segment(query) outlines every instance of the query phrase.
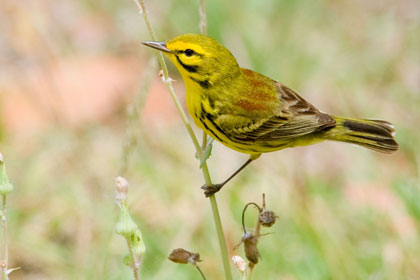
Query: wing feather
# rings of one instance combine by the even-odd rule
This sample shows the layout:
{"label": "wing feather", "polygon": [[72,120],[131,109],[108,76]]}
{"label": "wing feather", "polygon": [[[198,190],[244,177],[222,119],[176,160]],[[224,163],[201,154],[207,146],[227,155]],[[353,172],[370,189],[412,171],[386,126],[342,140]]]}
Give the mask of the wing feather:
{"label": "wing feather", "polygon": [[286,141],[312,133],[326,128],[335,126],[335,120],[327,114],[321,112],[294,91],[280,83],[276,83],[275,86],[277,92],[278,98],[277,106],[269,111],[260,112],[258,116],[254,114],[251,118],[246,115],[235,114],[235,112],[227,112],[218,116],[216,121],[230,139],[241,142],[257,142],[261,141],[266,142]]}

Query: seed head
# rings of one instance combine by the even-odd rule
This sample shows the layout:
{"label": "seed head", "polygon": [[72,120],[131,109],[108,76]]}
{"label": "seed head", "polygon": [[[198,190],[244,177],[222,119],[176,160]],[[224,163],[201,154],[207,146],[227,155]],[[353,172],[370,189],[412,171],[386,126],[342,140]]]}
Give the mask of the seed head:
{"label": "seed head", "polygon": [[275,222],[278,217],[273,211],[267,210],[265,209],[261,211],[258,217],[258,219],[262,226],[267,227],[271,227]]}
{"label": "seed head", "polygon": [[190,263],[194,265],[196,265],[196,263],[201,261],[199,253],[193,253],[181,248],[179,248],[173,250],[168,257],[168,259],[176,263],[186,264]]}
{"label": "seed head", "polygon": [[249,232],[247,232],[243,235],[242,240],[244,244],[245,254],[247,259],[254,264],[257,264],[259,259],[260,255],[259,251],[257,247],[258,241],[258,237],[254,235]]}

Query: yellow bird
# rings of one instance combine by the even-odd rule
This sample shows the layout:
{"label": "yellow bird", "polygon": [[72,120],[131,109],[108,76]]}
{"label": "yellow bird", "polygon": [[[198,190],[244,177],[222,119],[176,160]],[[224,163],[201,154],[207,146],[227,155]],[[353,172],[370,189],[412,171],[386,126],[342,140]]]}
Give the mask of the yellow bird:
{"label": "yellow bird", "polygon": [[185,83],[187,108],[196,125],[216,140],[230,148],[250,155],[249,159],[235,172],[221,184],[203,186],[206,196],[212,195],[216,192],[251,162],[256,159],[263,153],[275,151],[290,147],[309,145],[326,140],[333,140],[356,144],[379,152],[390,153],[398,150],[398,145],[394,139],[394,128],[389,122],[378,120],[357,119],[337,117],[320,111],[294,91],[283,84],[251,70],[239,67],[235,58],[228,49],[209,36],[194,34],[184,34],[176,37],[166,42],[159,42],[149,41],[142,44],[164,52],[174,64],[180,73]]}

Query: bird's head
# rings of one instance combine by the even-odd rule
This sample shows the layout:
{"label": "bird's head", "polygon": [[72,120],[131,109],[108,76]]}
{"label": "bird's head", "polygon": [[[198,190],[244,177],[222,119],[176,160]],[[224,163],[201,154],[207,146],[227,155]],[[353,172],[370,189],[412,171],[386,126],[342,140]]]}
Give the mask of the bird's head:
{"label": "bird's head", "polygon": [[214,39],[206,35],[190,34],[185,34],[176,37],[166,42],[157,42],[153,41],[143,42],[143,44],[161,51],[171,59],[184,79],[189,79],[202,82],[207,81],[209,86],[217,81],[221,77],[226,80],[230,77],[239,73],[239,67],[232,53]]}

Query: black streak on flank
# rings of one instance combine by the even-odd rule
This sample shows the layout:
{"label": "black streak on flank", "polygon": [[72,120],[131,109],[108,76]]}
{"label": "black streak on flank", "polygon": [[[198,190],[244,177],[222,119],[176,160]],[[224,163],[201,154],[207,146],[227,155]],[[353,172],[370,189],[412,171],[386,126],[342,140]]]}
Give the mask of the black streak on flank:
{"label": "black streak on flank", "polygon": [[194,78],[190,76],[190,79],[199,84],[202,88],[207,89],[211,86],[210,85],[209,80],[205,79],[206,80],[199,80]]}
{"label": "black streak on flank", "polygon": [[200,120],[201,122],[207,130],[208,131],[209,131],[213,134],[210,136],[213,136],[217,138],[217,140],[221,142],[222,144],[223,142],[219,136],[210,128],[209,128],[204,119],[204,113],[201,113]]}
{"label": "black streak on flank", "polygon": [[217,138],[217,140],[221,142],[222,143],[223,143],[222,139],[213,131],[210,129],[204,121],[202,121],[203,124],[205,128],[213,134],[213,136]]}
{"label": "black streak on flank", "polygon": [[[216,137],[219,142],[223,143],[227,143],[221,139],[211,128],[209,128],[205,121],[206,118],[214,127],[220,134],[227,136],[225,132],[221,127],[216,124],[214,119],[214,115],[210,114],[209,112],[205,111],[203,104],[201,104],[201,111],[199,119],[206,129],[212,133],[212,136]],[[230,141],[240,144],[247,144],[247,142],[251,141],[253,143],[254,139],[249,140],[247,139],[241,139],[233,138],[229,137]],[[257,150],[250,150],[253,151],[257,152]]]}
{"label": "black streak on flank", "polygon": [[205,121],[205,119],[207,119],[214,125],[217,130],[223,134],[223,131],[217,126],[215,124],[213,120],[213,117],[206,111],[205,110],[203,104],[201,104],[200,120],[206,129],[212,133],[214,137],[215,137],[222,143],[223,143],[222,139],[210,128],[207,125]]}
{"label": "black streak on flank", "polygon": [[215,123],[213,115],[212,115],[208,113],[206,113],[206,117],[216,129],[218,131],[222,134],[225,134],[223,130]]}
{"label": "black streak on flank", "polygon": [[198,66],[196,65],[187,65],[182,62],[177,55],[176,58],[177,60],[183,68],[187,71],[191,73],[196,73],[198,68]]}

